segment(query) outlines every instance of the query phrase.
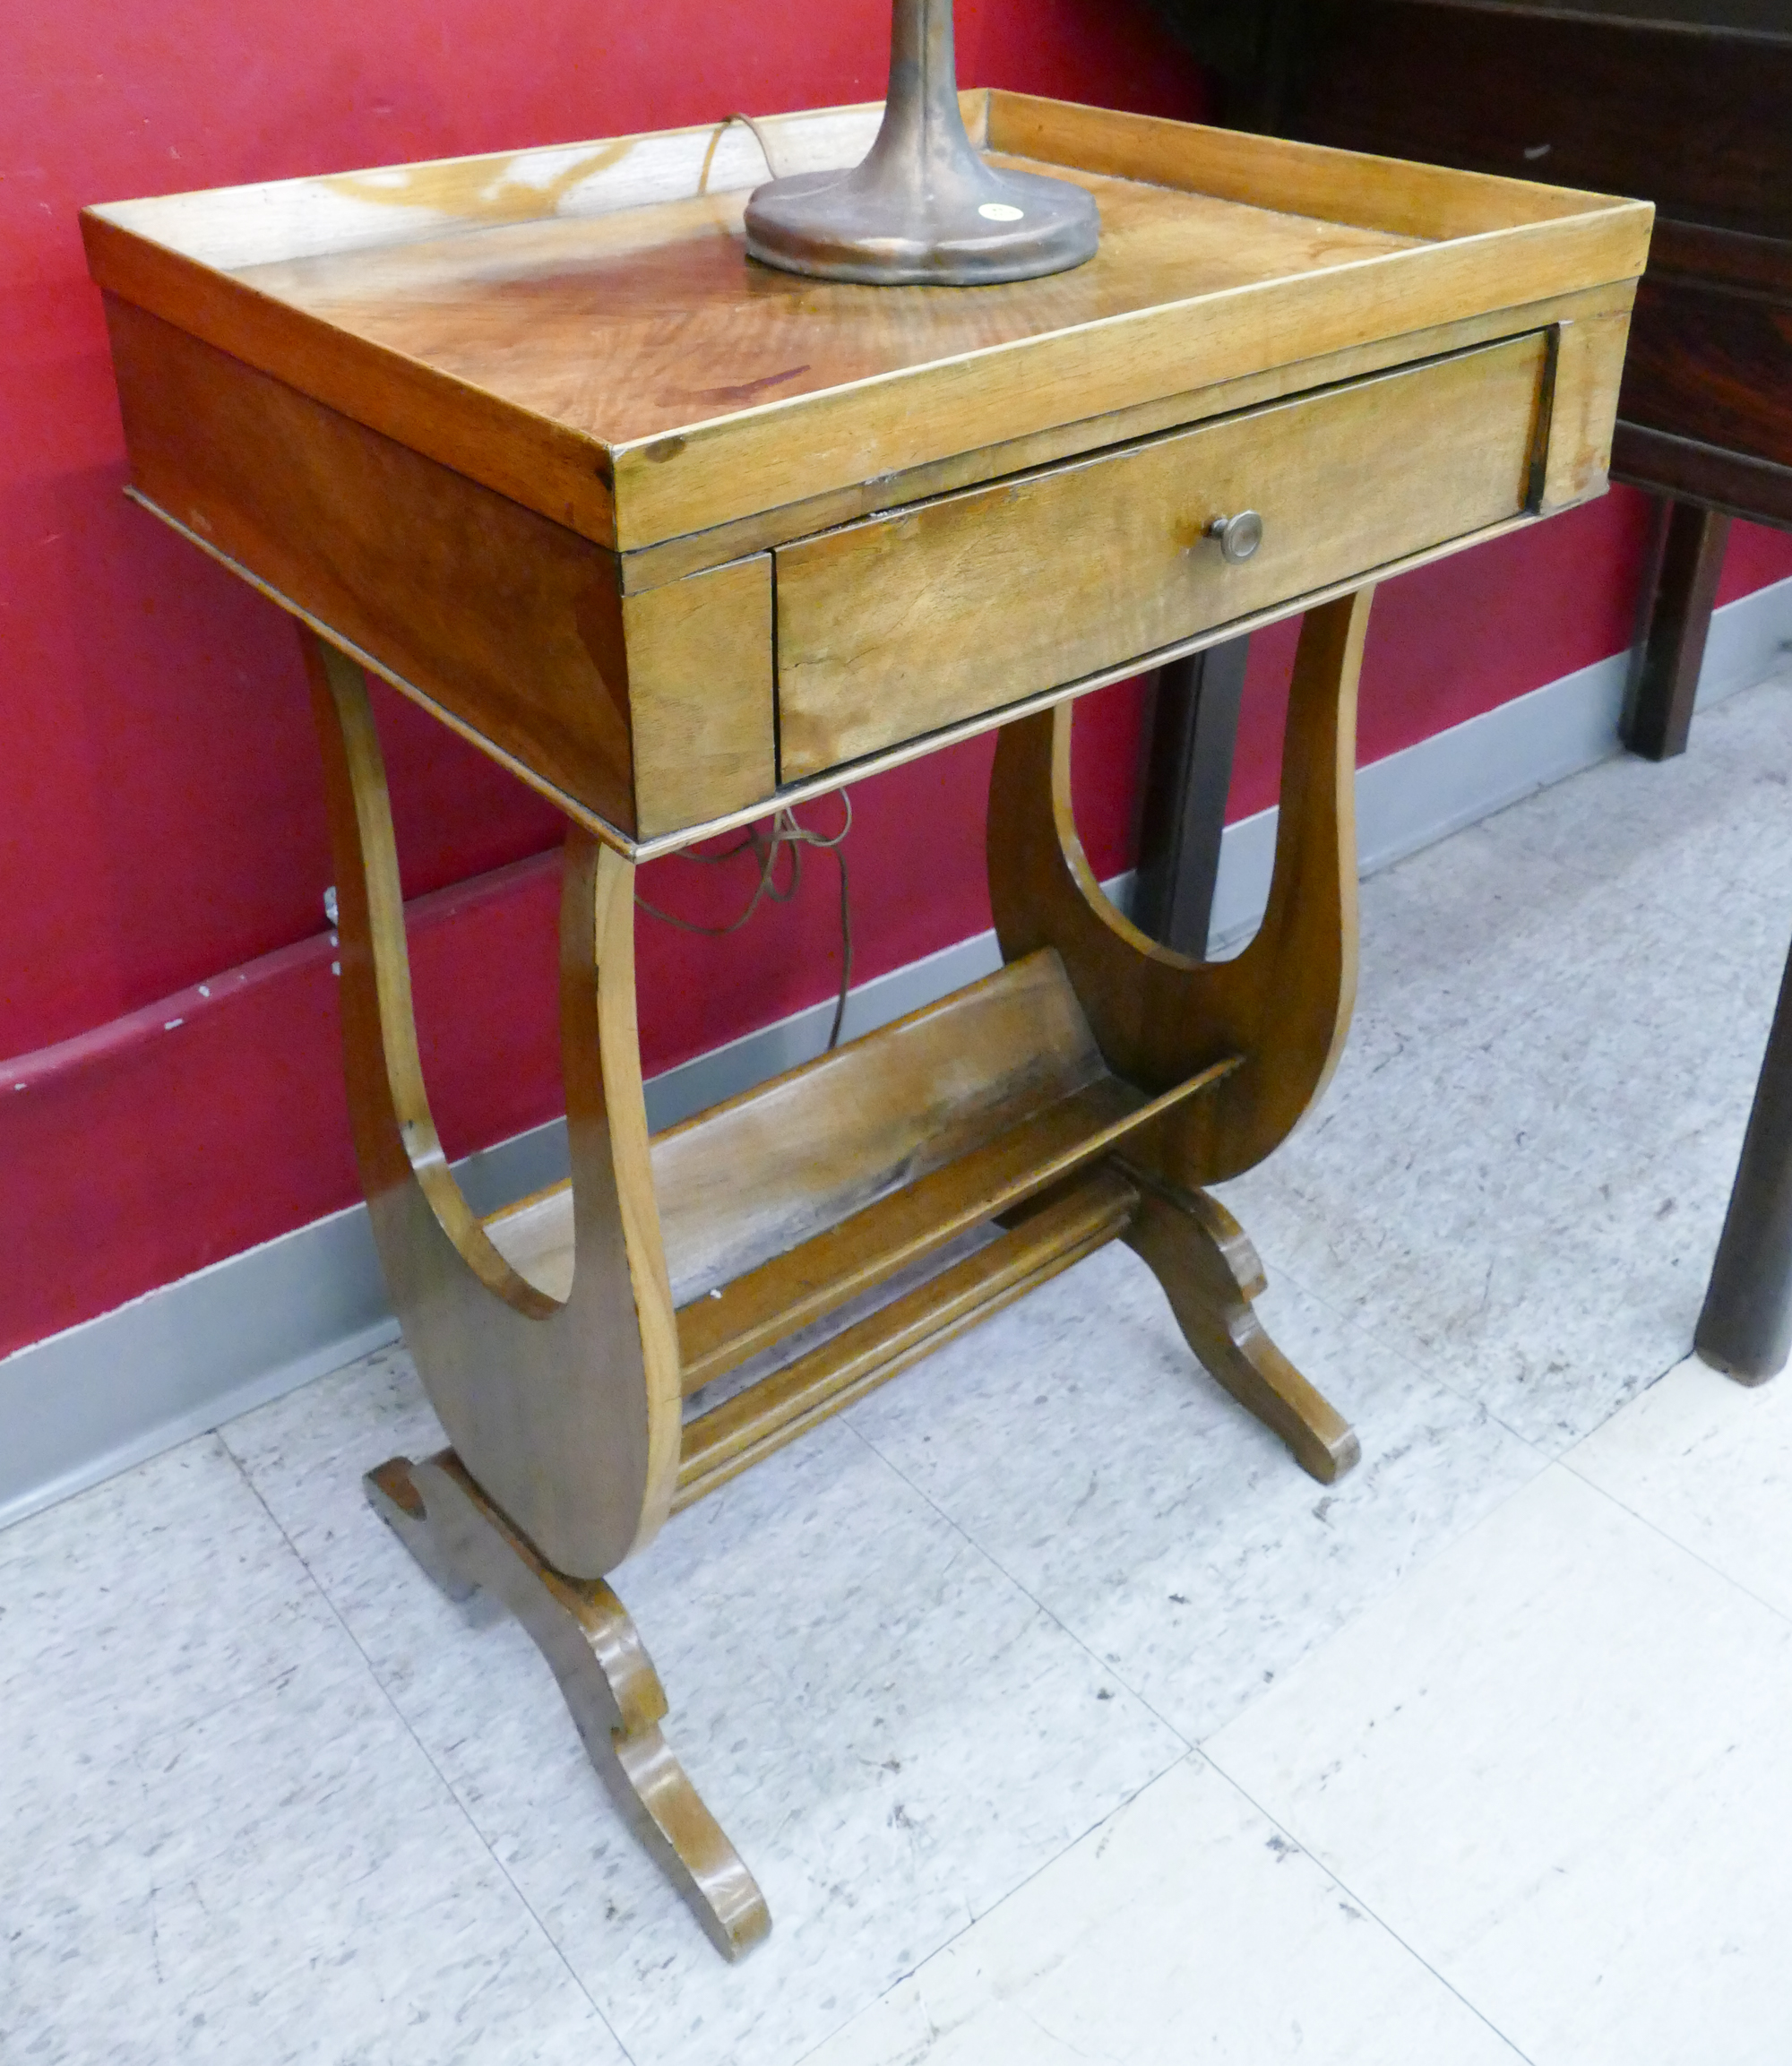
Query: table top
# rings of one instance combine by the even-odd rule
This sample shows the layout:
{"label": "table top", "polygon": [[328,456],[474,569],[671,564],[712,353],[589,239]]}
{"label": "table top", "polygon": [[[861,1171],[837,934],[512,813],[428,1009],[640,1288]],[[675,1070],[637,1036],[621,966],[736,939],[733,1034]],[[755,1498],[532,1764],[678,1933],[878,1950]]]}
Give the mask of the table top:
{"label": "table top", "polygon": [[[1102,248],[1084,267],[1012,286],[875,288],[801,279],[746,259],[741,214],[770,158],[780,176],[854,162],[876,133],[876,107],[712,127],[103,206],[83,217],[91,269],[105,291],[135,495],[196,542],[540,788],[601,837],[640,857],[948,742],[1602,492],[1625,327],[1652,220],[1646,203],[992,92],[967,98],[979,148],[1084,184],[1102,212]],[[1244,564],[1213,543],[1215,522],[1254,510],[1262,547]]]}
{"label": "table top", "polygon": [[787,400],[1185,300],[1316,271],[1414,245],[1420,238],[1274,211],[1239,202],[993,154],[992,163],[1074,179],[1097,197],[1102,241],[1092,262],[1047,278],[973,288],[866,286],[818,281],[743,260],[745,190],[635,207],[607,216],[502,222],[409,243],[251,265],[235,274],[243,283],[346,334],[407,356],[612,447],[702,427],[764,400]]}
{"label": "table top", "polygon": [[[1100,254],[1075,271],[1004,287],[877,288],[798,279],[745,260],[740,215],[767,159],[742,124],[99,206],[83,218],[92,271],[108,290],[596,541],[627,551],[744,520],[866,479],[1323,354],[1641,271],[1650,211],[1637,203],[993,92],[964,97],[973,136],[997,159],[1079,180],[1095,193],[1104,222]],[[774,117],[761,125],[780,175],[854,162],[876,131],[874,107]]]}

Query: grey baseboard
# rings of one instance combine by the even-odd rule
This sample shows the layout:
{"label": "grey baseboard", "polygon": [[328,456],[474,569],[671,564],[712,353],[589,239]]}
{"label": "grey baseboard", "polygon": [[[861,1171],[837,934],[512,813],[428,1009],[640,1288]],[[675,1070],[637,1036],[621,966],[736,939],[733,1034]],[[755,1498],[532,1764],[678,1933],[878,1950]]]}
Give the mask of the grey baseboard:
{"label": "grey baseboard", "polygon": [[[363,1207],[334,1214],[0,1360],[0,1526],[4,1526],[397,1338]],[[1615,753],[1627,661],[1618,655],[1362,770],[1357,785],[1358,845],[1366,874],[1535,790]],[[825,1002],[736,1040],[651,1080],[646,1093],[655,1132],[821,1052],[833,1009]],[[1702,705],[1772,673],[1792,645],[1792,580],[1717,612],[1699,692]],[[993,934],[981,934],[871,981],[853,992],[843,1031],[850,1038],[993,971],[1000,962]],[[1267,896],[1277,822],[1271,810],[1227,828],[1211,934],[1220,950],[1254,928]],[[567,1169],[564,1122],[555,1122],[467,1158],[456,1169],[478,1211],[556,1182]],[[1124,908],[1129,878],[1106,885]]]}
{"label": "grey baseboard", "polygon": [[[302,1227],[0,1359],[0,1528],[398,1338],[364,1209],[358,1205]],[[648,1119],[655,1132],[823,1052],[834,1011],[830,1000],[752,1032],[649,1080]],[[865,983],[849,998],[842,1037],[866,1033],[996,969],[1001,960],[993,933],[984,933]],[[562,1179],[569,1168],[564,1121],[556,1120],[456,1163],[455,1171],[475,1209],[482,1213]],[[1123,902],[1130,875],[1106,885]]]}

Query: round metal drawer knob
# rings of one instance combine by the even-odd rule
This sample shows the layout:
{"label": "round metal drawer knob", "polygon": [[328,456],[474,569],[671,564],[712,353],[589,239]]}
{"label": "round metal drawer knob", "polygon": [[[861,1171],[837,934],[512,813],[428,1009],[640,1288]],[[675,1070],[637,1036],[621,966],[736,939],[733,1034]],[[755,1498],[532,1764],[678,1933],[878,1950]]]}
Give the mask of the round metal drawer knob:
{"label": "round metal drawer knob", "polygon": [[1219,541],[1223,557],[1229,563],[1237,564],[1246,561],[1254,555],[1262,542],[1264,529],[1262,517],[1256,511],[1245,510],[1234,516],[1215,518],[1207,528],[1206,535]]}

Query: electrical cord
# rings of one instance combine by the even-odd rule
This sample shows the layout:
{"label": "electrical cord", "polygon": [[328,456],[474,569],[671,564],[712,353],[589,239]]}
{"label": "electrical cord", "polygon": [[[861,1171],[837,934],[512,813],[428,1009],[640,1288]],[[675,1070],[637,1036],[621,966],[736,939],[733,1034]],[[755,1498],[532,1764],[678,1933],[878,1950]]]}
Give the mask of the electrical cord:
{"label": "electrical cord", "polygon": [[743,112],[737,111],[729,115],[717,126],[709,144],[700,173],[697,192],[700,196],[707,193],[709,177],[718,149],[728,129],[736,123],[742,124],[750,131],[759,146],[770,176],[775,179],[778,176],[766,132],[756,118]]}
{"label": "electrical cord", "polygon": [[[788,903],[800,888],[804,848],[814,848],[832,853],[838,867],[842,973],[826,1049],[831,1051],[838,1046],[851,984],[853,956],[849,867],[842,844],[854,822],[850,795],[839,791],[844,812],[843,824],[835,835],[824,835],[798,822],[792,807],[777,811],[769,833],[760,825],[753,825],[740,840],[715,854],[684,853],[679,857],[708,866],[719,865],[751,851],[758,861],[758,878],[745,908],[733,920],[719,925],[703,924],[665,910],[636,893],[636,905],[652,917],[689,933],[715,937],[729,935],[745,926],[765,900]],[[775,879],[779,856],[788,848],[789,855],[788,880],[780,890]]]}

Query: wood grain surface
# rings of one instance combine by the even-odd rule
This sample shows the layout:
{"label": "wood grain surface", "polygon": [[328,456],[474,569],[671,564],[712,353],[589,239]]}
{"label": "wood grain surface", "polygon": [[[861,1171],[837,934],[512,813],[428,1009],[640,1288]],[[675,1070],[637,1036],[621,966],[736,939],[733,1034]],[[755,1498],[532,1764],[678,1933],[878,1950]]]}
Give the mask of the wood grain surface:
{"label": "wood grain surface", "polygon": [[1129,180],[1080,174],[1102,211],[1102,244],[1093,262],[1043,279],[962,291],[825,283],[744,260],[743,194],[707,195],[598,218],[504,224],[405,245],[327,254],[240,271],[244,283],[349,335],[382,346],[613,446],[654,439],[739,412],[1180,300],[1303,274],[1408,247],[1400,235]]}
{"label": "wood grain surface", "polygon": [[895,1375],[912,1363],[1125,1231],[1136,1207],[1138,1192],[1119,1171],[1105,1166],[1021,1213],[995,1240],[687,1424],[674,1510],[682,1509]]}
{"label": "wood grain surface", "polygon": [[1356,994],[1357,879],[1354,827],[1356,692],[1373,590],[1366,588],[1306,614],[1297,650],[1286,727],[1275,865],[1264,921],[1243,953],[1212,963],[1178,954],[1147,939],[1103,895],[1076,835],[1070,788],[1071,711],[1066,705],[1004,727],[992,772],[987,849],[992,908],[1004,957],[1019,958],[1056,947],[1108,1066],[1126,1080],[1153,1093],[1231,1054],[1245,1059],[1208,1093],[1175,1110],[1127,1153],[1162,1181],[1187,1191],[1241,1174],[1279,1147],[1322,1089],[1341,1054]]}
{"label": "wood grain surface", "polygon": [[1360,1440],[1343,1417],[1290,1362],[1263,1330],[1253,1303],[1268,1287],[1255,1250],[1229,1210],[1205,1192],[1185,1191],[1142,1178],[1140,1206],[1123,1236],[1159,1278],[1185,1337],[1205,1369],[1286,1443],[1309,1476],[1331,1485],[1361,1459]]}
{"label": "wood grain surface", "polygon": [[[960,495],[777,550],[780,778],[797,779],[965,716],[1155,649],[1514,514],[1530,501],[1547,344],[1538,334],[1248,413],[1105,456]],[[1251,560],[1233,565],[1204,534],[1211,520],[1249,508],[1263,516],[1264,543]]]}
{"label": "wood grain surface", "polygon": [[670,1508],[680,1447],[680,1406],[676,1328],[653,1199],[635,1014],[633,865],[576,829],[569,832],[560,917],[562,1050],[572,1161],[577,1270],[564,1302],[546,1294],[506,1261],[470,1209],[448,1166],[431,1114],[417,1046],[401,897],[383,768],[362,670],[321,641],[304,640],[323,758],[340,910],[344,1055],[355,1147],[383,1272],[430,1399],[470,1473],[543,1558],[569,1578],[599,1579],[654,1535]]}
{"label": "wood grain surface", "polygon": [[[656,1138],[651,1150],[671,1283],[678,1303],[685,1305],[1095,1081],[1106,1072],[1086,1020],[1055,954],[1025,958],[997,974],[707,1110]],[[568,1268],[561,1187],[493,1217],[490,1233],[499,1247],[544,1286],[554,1286]]]}
{"label": "wood grain surface", "polygon": [[330,409],[131,305],[108,297],[108,315],[134,484],[157,506],[367,654],[545,782],[626,831],[634,830],[630,726],[615,557],[586,538]]}
{"label": "wood grain surface", "polygon": [[135,486],[157,505],[340,635],[549,791],[643,839],[769,798],[774,787],[770,556],[737,561],[642,595],[624,597],[616,555],[114,297],[107,308]]}
{"label": "wood grain surface", "polygon": [[1186,1100],[1209,1089],[1237,1063],[1228,1057],[1152,1099],[1108,1074],[1036,1112],[970,1149],[679,1311],[685,1390],[694,1393],[759,1353],[935,1254],[960,1235],[1016,1211],[1031,1198],[1085,1168]]}
{"label": "wood grain surface", "polygon": [[1619,409],[1624,477],[1662,490],[1784,524],[1792,447],[1792,13],[1780,0],[1718,7],[1679,0],[1607,0],[1598,8],[1466,5],[1452,0],[1359,0],[1345,9],[1306,0],[1273,0],[1282,38],[1300,56],[1285,81],[1272,125],[1334,144],[1492,173],[1527,173],[1647,197],[1658,211],[1648,271],[1641,286]]}
{"label": "wood grain surface", "polygon": [[[1730,450],[1781,467],[1792,467],[1792,284],[1776,292],[1672,275],[1644,280],[1639,287],[1636,320],[1619,406],[1625,421]],[[1783,248],[1792,265],[1792,243]]]}
{"label": "wood grain surface", "polygon": [[712,819],[771,796],[775,787],[772,562],[763,552],[620,600],[619,652],[625,672],[632,731],[635,829],[643,839]]}
{"label": "wood grain surface", "polygon": [[1613,478],[1632,481],[1741,517],[1792,529],[1792,465],[1780,465],[1700,441],[1619,420],[1613,434]]}
{"label": "wood grain surface", "polygon": [[[1134,312],[936,361],[614,449],[617,541],[625,551],[985,445],[1183,392],[1200,379],[1218,383],[1541,298],[1635,278],[1644,263],[1650,212],[1646,205],[1593,202],[1579,215],[1432,244],[1410,243],[1378,254],[1143,306]],[[858,292],[945,294],[954,289],[862,289]],[[1252,230],[1241,216],[1237,231],[1248,246]]]}
{"label": "wood grain surface", "polygon": [[1566,484],[1578,480],[1582,495],[1602,492],[1611,434],[1610,411],[1635,287],[1627,280],[1421,331],[1401,333],[1053,426],[1026,436],[1003,440],[907,470],[874,475],[844,488],[618,555],[625,593],[646,590],[706,566],[834,528],[857,519],[1248,408],[1487,342],[1573,323],[1585,326],[1577,350],[1565,355],[1554,379],[1557,443],[1564,492],[1546,497],[1546,508],[1572,498]]}
{"label": "wood grain surface", "polygon": [[[677,1311],[683,1390],[691,1394],[755,1355],[1082,1167],[1224,1077],[1236,1058],[1224,1058],[1152,1098],[1107,1072],[1056,956],[1048,950],[689,1122],[654,1142],[654,1175]],[[496,1249],[545,1294],[564,1298],[573,1276],[573,1199],[564,1183],[489,1217],[485,1227]]]}
{"label": "wood grain surface", "polygon": [[[784,275],[744,261],[737,218],[745,190],[705,189],[691,138],[656,152],[639,139],[576,147],[523,176],[515,153],[457,168],[400,168],[314,184],[309,202],[285,187],[265,190],[259,232],[252,199],[232,196],[229,230],[205,228],[205,197],[177,196],[89,210],[84,223],[91,270],[115,293],[595,540],[634,549],[980,447],[1288,363],[1635,276],[1647,249],[1648,208],[1469,176],[1351,161],[1314,148],[993,94],[986,100],[991,133],[1038,154],[1039,168],[1089,184],[1104,215],[1102,253],[1075,272],[989,289],[855,288]],[[633,205],[562,209],[556,197],[615,180],[627,162]],[[405,235],[369,231],[385,208]],[[284,223],[290,248],[265,249]]]}
{"label": "wood grain surface", "polygon": [[593,1767],[636,1836],[675,1885],[719,1951],[730,1960],[741,1956],[766,1935],[771,1917],[758,1886],[686,1776],[659,1726],[668,1712],[664,1689],[640,1636],[616,1595],[600,1580],[573,1580],[553,1569],[490,1502],[451,1449],[418,1463],[395,1457],[367,1474],[364,1483],[370,1502],[431,1575],[460,1598],[483,1589],[515,1614],[552,1670]]}
{"label": "wood grain surface", "polygon": [[1435,164],[1648,196],[1667,217],[1792,238],[1792,34],[1758,34],[1698,24],[1606,19],[1528,8],[1437,4],[1437,0],[1354,0],[1316,29],[1291,116],[1296,132],[1353,151],[1394,152]]}
{"label": "wood grain surface", "polygon": [[1555,327],[1548,388],[1546,447],[1541,456],[1541,478],[1534,504],[1541,514],[1550,514],[1605,491],[1610,469],[1615,409],[1631,331],[1632,290],[1627,287],[1620,297],[1586,297],[1587,304]]}

